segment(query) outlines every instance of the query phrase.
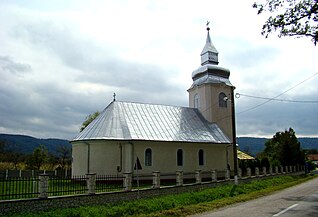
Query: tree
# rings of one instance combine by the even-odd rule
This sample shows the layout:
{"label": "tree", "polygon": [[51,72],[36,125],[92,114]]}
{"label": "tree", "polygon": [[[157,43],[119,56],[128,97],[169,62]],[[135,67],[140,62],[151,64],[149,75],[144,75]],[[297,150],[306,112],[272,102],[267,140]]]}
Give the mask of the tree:
{"label": "tree", "polygon": [[272,139],[268,140],[265,144],[265,149],[263,154],[269,158],[272,164],[279,162],[281,166],[282,165],[290,165],[303,164],[304,162],[305,157],[304,153],[301,149],[300,147],[300,143],[297,138],[293,129],[291,127],[288,131],[286,130],[283,132],[278,132],[274,135]]}
{"label": "tree", "polygon": [[56,153],[57,151],[57,162],[58,162],[60,167],[62,170],[66,169],[69,164],[70,166],[71,160],[71,152],[70,148],[65,145],[64,146],[60,146],[58,147]]}
{"label": "tree", "polygon": [[33,152],[29,157],[27,160],[27,164],[30,169],[35,169],[40,170],[41,166],[42,166],[48,161],[48,157],[49,157],[47,148],[43,145],[41,145],[36,148],[35,148]]}
{"label": "tree", "polygon": [[96,112],[87,116],[85,120],[82,124],[81,129],[80,127],[80,132],[82,132],[95,118],[96,120],[96,117],[100,114],[99,111],[96,111]]}
{"label": "tree", "polygon": [[316,46],[318,39],[318,0],[262,0],[266,3],[254,3],[253,6],[254,8],[258,9],[258,14],[268,11],[274,15],[270,16],[265,23],[262,28],[262,34],[267,38],[269,34],[275,31],[279,31],[279,37],[285,36],[308,37],[312,40]]}

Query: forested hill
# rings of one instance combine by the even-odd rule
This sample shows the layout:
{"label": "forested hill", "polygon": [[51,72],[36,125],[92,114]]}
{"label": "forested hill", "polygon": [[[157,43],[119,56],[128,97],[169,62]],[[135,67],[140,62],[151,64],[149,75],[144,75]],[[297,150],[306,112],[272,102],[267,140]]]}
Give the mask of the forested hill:
{"label": "forested hill", "polygon": [[[237,138],[237,142],[239,145],[239,149],[243,151],[245,151],[255,156],[259,153],[263,151],[265,147],[265,142],[270,138],[264,138],[246,137],[239,137]],[[303,149],[318,149],[318,138],[301,137],[297,139],[300,142],[302,150]]]}
{"label": "forested hill", "polygon": [[32,153],[34,149],[40,145],[42,145],[46,146],[49,152],[53,154],[55,154],[56,150],[59,146],[66,146],[70,148],[71,148],[71,144],[67,140],[59,139],[55,139],[51,138],[47,139],[40,139],[29,136],[23,135],[2,134],[0,134],[0,141],[5,141],[7,145],[6,144],[6,148],[10,150],[10,151],[28,154]]}
{"label": "forested hill", "polygon": [[[50,153],[55,153],[56,149],[60,146],[64,146],[71,147],[69,141],[61,139],[40,139],[29,136],[21,135],[4,134],[0,134],[0,141],[5,141],[8,145],[9,149],[12,151],[19,152],[27,154],[32,153],[34,149],[40,145],[45,145]],[[268,138],[243,137],[238,137],[237,142],[239,145],[239,150],[246,151],[254,156],[258,153],[262,152],[265,146],[264,144]],[[298,138],[301,144],[302,149],[318,149],[318,138]]]}

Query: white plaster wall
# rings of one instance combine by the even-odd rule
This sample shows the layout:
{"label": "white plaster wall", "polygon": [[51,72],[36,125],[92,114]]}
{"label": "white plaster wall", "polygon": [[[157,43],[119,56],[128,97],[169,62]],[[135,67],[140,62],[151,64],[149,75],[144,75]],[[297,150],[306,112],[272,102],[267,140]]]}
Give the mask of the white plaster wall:
{"label": "white plaster wall", "polygon": [[[90,146],[90,155],[89,172],[103,175],[108,174],[121,174],[125,172],[136,172],[133,168],[137,158],[139,158],[142,168],[139,172],[141,174],[149,174],[155,171],[159,171],[162,173],[174,173],[178,170],[182,170],[185,172],[193,172],[198,169],[204,171],[213,170],[211,169],[223,170],[227,168],[226,149],[228,149],[229,163],[233,170],[233,160],[232,147],[227,148],[228,144],[187,143],[177,142],[165,142],[143,141],[122,142],[110,141],[104,141],[93,141],[87,142]],[[83,175],[87,173],[87,161],[88,145],[80,142],[75,142],[73,145],[73,175]],[[152,151],[152,166],[145,166],[145,150],[150,147]],[[183,166],[177,166],[177,149],[183,149]],[[200,149],[204,150],[204,165],[199,167],[199,160],[198,153]],[[122,161],[120,153],[122,150]],[[121,170],[116,169],[120,166]]]}
{"label": "white plaster wall", "polygon": [[[142,141],[138,142],[134,142],[135,157],[134,155],[135,161],[138,157],[141,163],[142,167],[141,173],[150,173],[153,171],[159,171],[163,173],[175,173],[176,170],[182,170],[185,172],[193,172],[197,169],[207,171],[213,169],[223,170],[227,168],[226,153],[226,144],[212,144],[190,143],[166,142],[149,142]],[[150,147],[152,150],[153,163],[152,166],[145,166],[145,150]],[[177,166],[177,150],[182,148],[184,158],[183,162],[184,162],[183,166]],[[205,164],[203,166],[199,166],[199,160],[198,153],[200,149],[204,150],[204,160]],[[233,168],[233,161],[234,160],[230,159],[231,168]],[[232,148],[228,148],[228,151],[231,152]],[[229,158],[231,158],[233,154],[229,154]]]}
{"label": "white plaster wall", "polygon": [[82,175],[86,174],[88,170],[87,167],[87,161],[88,145],[80,142],[76,142],[78,143],[72,143],[72,176]]}

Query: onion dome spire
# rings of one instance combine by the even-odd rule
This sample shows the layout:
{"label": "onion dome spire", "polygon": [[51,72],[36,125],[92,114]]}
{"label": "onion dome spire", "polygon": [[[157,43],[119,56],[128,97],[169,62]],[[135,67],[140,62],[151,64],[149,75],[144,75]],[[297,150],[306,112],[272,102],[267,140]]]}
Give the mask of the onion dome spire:
{"label": "onion dome spire", "polygon": [[201,53],[201,64],[202,66],[208,64],[218,65],[218,52],[212,42],[210,37],[209,30],[210,32],[209,22],[210,24],[209,20],[206,25],[207,27],[207,34],[206,43]]}

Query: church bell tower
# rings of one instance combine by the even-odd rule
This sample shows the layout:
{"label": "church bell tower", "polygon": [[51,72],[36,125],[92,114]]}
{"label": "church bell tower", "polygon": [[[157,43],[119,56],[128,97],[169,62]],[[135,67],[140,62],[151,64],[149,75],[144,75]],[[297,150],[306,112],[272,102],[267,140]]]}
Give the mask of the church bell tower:
{"label": "church bell tower", "polygon": [[229,82],[230,71],[227,69],[219,66],[218,56],[218,52],[211,40],[210,35],[210,29],[207,24],[207,34],[206,43],[201,53],[201,66],[196,70],[192,74],[193,85],[188,89],[189,97],[189,107],[197,108],[209,122],[217,123],[231,141],[233,137],[232,118],[232,107],[231,100],[233,100],[233,95],[235,87]]}

